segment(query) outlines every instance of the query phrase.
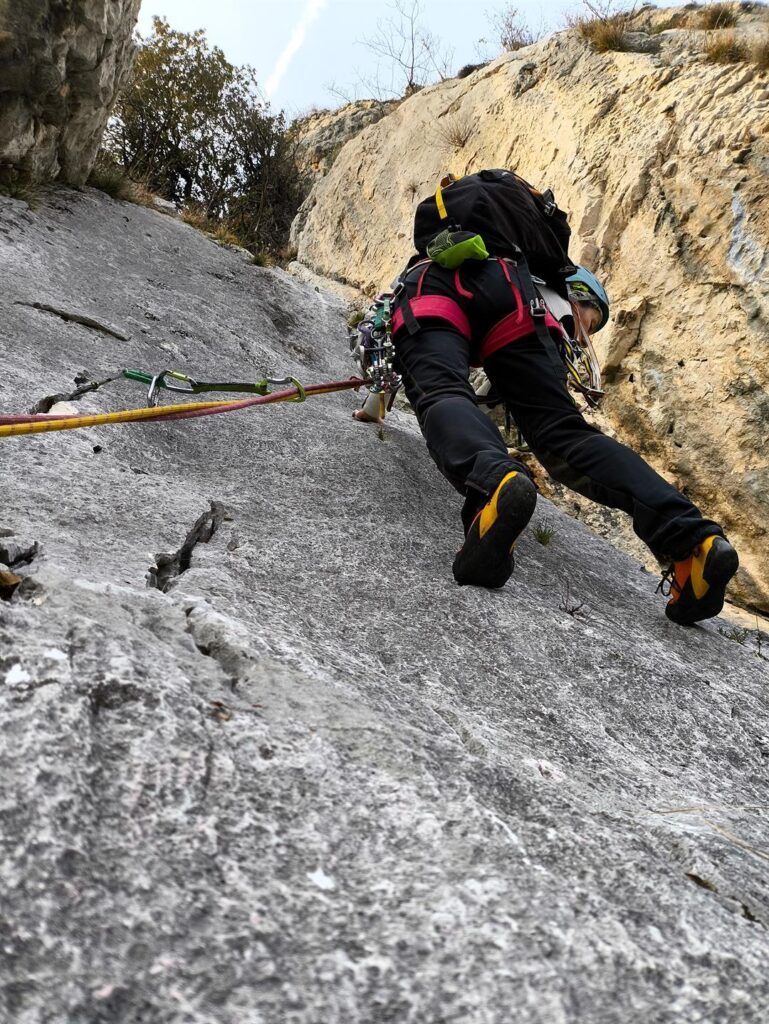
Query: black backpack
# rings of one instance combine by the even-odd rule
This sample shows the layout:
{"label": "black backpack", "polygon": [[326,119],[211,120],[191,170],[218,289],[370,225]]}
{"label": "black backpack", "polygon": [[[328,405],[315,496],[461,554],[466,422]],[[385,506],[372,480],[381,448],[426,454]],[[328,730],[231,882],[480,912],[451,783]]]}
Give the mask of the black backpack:
{"label": "black backpack", "polygon": [[414,243],[419,255],[426,256],[429,243],[444,230],[470,232],[480,235],[490,255],[516,257],[516,247],[523,251],[531,272],[550,282],[574,269],[567,253],[571,234],[566,214],[557,207],[551,190],[541,193],[512,171],[504,170],[484,170],[458,179],[451,175],[443,179],[435,194],[419,203],[414,221]]}

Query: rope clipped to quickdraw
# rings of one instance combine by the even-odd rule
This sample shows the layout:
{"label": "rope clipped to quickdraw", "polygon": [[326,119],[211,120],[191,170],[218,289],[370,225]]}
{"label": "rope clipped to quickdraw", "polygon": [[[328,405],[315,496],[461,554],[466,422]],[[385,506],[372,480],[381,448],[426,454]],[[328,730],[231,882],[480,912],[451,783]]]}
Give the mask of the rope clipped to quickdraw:
{"label": "rope clipped to quickdraw", "polygon": [[160,389],[183,394],[200,394],[214,392],[249,393],[264,396],[269,394],[271,388],[293,386],[298,391],[294,401],[303,402],[306,398],[306,393],[302,384],[294,377],[273,378],[267,377],[255,382],[200,382],[189,376],[177,371],[165,370],[153,375],[140,370],[124,369],[121,374],[124,378],[148,385],[147,405],[156,406],[158,401],[158,393]]}
{"label": "rope clipped to quickdraw", "polygon": [[[163,371],[157,375],[127,368],[116,377],[100,382],[87,382],[95,386],[84,389],[90,391],[121,377],[148,385],[148,407],[91,415],[36,415],[0,416],[0,437],[18,436],[109,424],[187,419],[235,411],[258,405],[286,402],[303,402],[309,397],[351,389],[357,389],[367,384],[366,380],[355,377],[344,380],[304,386],[295,377],[267,378],[254,382],[201,382],[176,371]],[[219,391],[256,394],[253,398],[231,401],[191,402],[177,405],[157,406],[157,394],[160,389],[190,395]],[[282,390],[269,390],[276,387]]]}

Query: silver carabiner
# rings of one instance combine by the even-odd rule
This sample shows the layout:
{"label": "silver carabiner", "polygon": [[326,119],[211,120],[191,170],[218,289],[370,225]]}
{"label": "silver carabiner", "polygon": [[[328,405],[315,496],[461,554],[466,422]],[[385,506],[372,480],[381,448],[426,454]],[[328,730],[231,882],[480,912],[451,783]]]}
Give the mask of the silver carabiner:
{"label": "silver carabiner", "polygon": [[[155,407],[158,403],[158,392],[161,388],[177,393],[194,394],[197,382],[186,375],[173,371],[165,370],[153,376],[148,390],[147,399],[148,406]],[[169,382],[168,378],[182,382],[181,385]]]}

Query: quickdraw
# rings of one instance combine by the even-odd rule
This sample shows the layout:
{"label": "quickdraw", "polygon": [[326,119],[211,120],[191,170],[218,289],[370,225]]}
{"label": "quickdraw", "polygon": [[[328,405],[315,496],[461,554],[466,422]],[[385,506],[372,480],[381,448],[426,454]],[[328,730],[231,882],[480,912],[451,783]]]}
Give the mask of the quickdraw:
{"label": "quickdraw", "polygon": [[[123,370],[113,381],[122,377],[148,385],[148,405],[142,408],[92,415],[69,414],[65,415],[38,414],[7,416],[0,415],[0,437],[19,436],[116,423],[187,419],[240,410],[258,405],[282,402],[303,402],[309,397],[351,389],[357,389],[368,384],[367,380],[355,377],[344,380],[304,386],[294,377],[278,378],[267,378],[251,383],[232,382],[214,383],[203,383],[176,371],[164,371],[154,374],[136,370]],[[208,391],[228,391],[252,393],[257,397],[233,401],[192,402],[161,407],[156,404],[158,389],[187,394],[198,394]],[[93,390],[110,381],[92,382],[95,386],[85,390]],[[275,386],[281,390],[269,390]]]}
{"label": "quickdraw", "polygon": [[278,378],[267,377],[255,382],[199,382],[193,378],[177,371],[165,370],[153,375],[142,371],[126,369],[122,371],[122,377],[148,385],[147,404],[152,407],[157,406],[159,397],[158,393],[160,389],[183,394],[198,394],[214,392],[247,393],[262,395],[269,395],[272,389],[291,386],[297,389],[297,397],[292,400],[305,401],[306,393],[301,383],[293,376]]}
{"label": "quickdraw", "polygon": [[605,394],[601,386],[602,382],[599,362],[589,338],[585,333],[581,339],[571,339],[565,331],[561,344],[564,362],[568,372],[568,381],[572,388],[582,394],[590,408],[597,408]]}
{"label": "quickdraw", "polygon": [[350,333],[350,348],[352,357],[358,365],[361,374],[366,380],[366,385],[370,394],[382,396],[384,406],[384,396],[388,396],[386,407],[387,411],[391,409],[396,395],[402,384],[402,376],[394,369],[395,351],[392,339],[392,322],[394,293],[388,292],[377,296],[363,317]]}

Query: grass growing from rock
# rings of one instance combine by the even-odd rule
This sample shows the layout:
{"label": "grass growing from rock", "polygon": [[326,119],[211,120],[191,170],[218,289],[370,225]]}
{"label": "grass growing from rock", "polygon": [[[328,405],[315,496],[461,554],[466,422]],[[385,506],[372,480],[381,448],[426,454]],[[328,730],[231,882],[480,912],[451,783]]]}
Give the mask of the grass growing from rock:
{"label": "grass growing from rock", "polygon": [[758,619],[756,616],[756,630],[737,626],[733,627],[719,627],[718,631],[724,638],[751,649],[754,655],[762,660],[769,660],[764,651],[767,635],[761,631],[758,625]]}
{"label": "grass growing from rock", "polygon": [[566,20],[568,27],[575,29],[582,38],[597,52],[602,53],[612,51],[625,52],[628,47],[626,35],[629,30],[632,11],[616,11],[612,3],[595,4],[586,2],[587,14],[582,16],[569,16]]}
{"label": "grass growing from rock", "polygon": [[86,183],[92,187],[104,192],[112,198],[117,200],[130,201],[133,197],[132,184],[123,170],[116,165],[96,162]]}
{"label": "grass growing from rock", "polygon": [[298,250],[296,246],[292,245],[288,245],[279,250],[278,257],[281,262],[287,264],[297,260],[298,254]]}
{"label": "grass growing from rock", "polygon": [[537,542],[544,546],[548,546],[556,532],[555,528],[548,522],[544,522],[533,527],[533,535]]}
{"label": "grass growing from rock", "polygon": [[769,34],[765,38],[753,44],[750,53],[750,59],[760,71],[769,71]]}
{"label": "grass growing from rock", "polygon": [[86,183],[90,187],[100,190],[114,199],[152,208],[154,198],[151,192],[143,183],[132,180],[120,166],[108,158],[99,157],[94,165]]}
{"label": "grass growing from rock", "polygon": [[697,21],[697,27],[706,30],[714,30],[730,28],[736,25],[737,21],[737,16],[735,11],[730,4],[722,3],[711,3],[704,8],[698,16]]}
{"label": "grass growing from rock", "polygon": [[[242,248],[248,248],[245,242],[225,221],[214,225],[208,233],[219,243],[223,245],[234,246]],[[256,260],[256,256],[261,254],[254,254],[254,261]]]}
{"label": "grass growing from rock", "polygon": [[737,39],[733,32],[720,34],[708,39],[703,51],[706,62],[718,64],[733,64],[748,60],[749,55],[747,47]]}
{"label": "grass growing from rock", "polygon": [[473,120],[466,114],[453,113],[438,121],[435,127],[435,139],[437,144],[446,151],[461,150],[467,143],[475,127]]}
{"label": "grass growing from rock", "polygon": [[260,251],[252,254],[251,263],[256,266],[264,268],[275,266],[275,260],[267,253]]}
{"label": "grass growing from rock", "polygon": [[26,202],[33,208],[41,196],[42,189],[41,185],[30,180],[28,176],[18,171],[11,171],[0,184],[0,195],[10,198]]}
{"label": "grass growing from rock", "polygon": [[[218,221],[210,218],[202,207],[195,205],[189,205],[182,210],[181,219],[186,223],[210,236],[220,244],[240,247],[252,251],[249,243],[225,220]],[[265,256],[261,253],[252,253],[255,264],[258,258]],[[269,264],[265,263],[256,264],[262,266]]]}

